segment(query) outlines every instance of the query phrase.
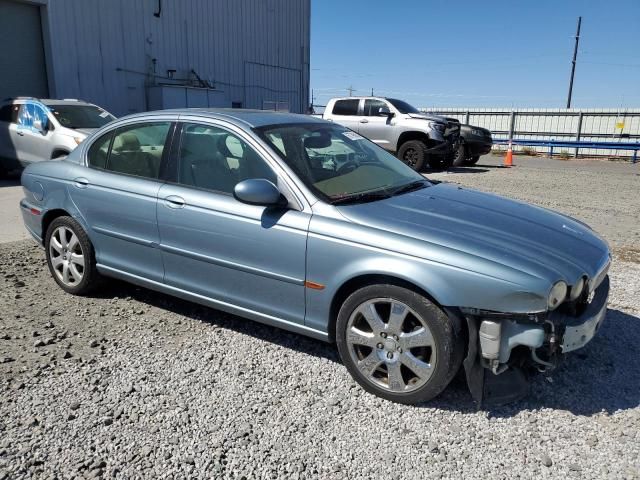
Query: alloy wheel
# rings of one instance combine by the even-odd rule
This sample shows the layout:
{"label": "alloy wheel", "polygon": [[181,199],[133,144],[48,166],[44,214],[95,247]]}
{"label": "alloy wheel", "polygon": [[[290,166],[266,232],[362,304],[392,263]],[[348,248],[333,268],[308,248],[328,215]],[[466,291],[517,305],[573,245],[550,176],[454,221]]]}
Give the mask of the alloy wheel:
{"label": "alloy wheel", "polygon": [[390,298],[375,298],[360,304],[352,313],[347,324],[346,341],[350,356],[358,369],[368,381],[393,393],[407,393],[422,387],[430,378],[435,368],[436,352],[433,335],[424,319],[404,303]]}
{"label": "alloy wheel", "polygon": [[50,261],[56,276],[64,284],[71,287],[75,287],[82,281],[85,271],[85,257],[79,240],[76,234],[69,228],[65,226],[60,226],[53,231],[49,244]]}

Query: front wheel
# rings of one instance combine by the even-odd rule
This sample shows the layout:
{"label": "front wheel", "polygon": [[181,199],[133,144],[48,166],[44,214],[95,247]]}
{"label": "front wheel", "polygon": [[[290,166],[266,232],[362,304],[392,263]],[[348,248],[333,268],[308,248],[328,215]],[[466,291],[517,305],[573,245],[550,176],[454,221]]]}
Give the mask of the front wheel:
{"label": "front wheel", "polygon": [[455,155],[453,159],[453,166],[456,167],[462,166],[465,162],[467,155],[465,144],[461,142],[458,147],[456,151]]}
{"label": "front wheel", "polygon": [[54,279],[62,289],[68,293],[79,295],[87,294],[99,282],[99,275],[96,266],[94,249],[86,233],[77,221],[68,216],[62,216],[53,220],[47,230],[45,244],[47,264]]}
{"label": "front wheel", "polygon": [[397,157],[414,170],[419,171],[423,168],[426,155],[424,143],[418,140],[406,141],[401,145],[397,153]]}
{"label": "front wheel", "polygon": [[383,398],[403,404],[413,404],[433,399],[444,390],[460,367],[463,349],[462,335],[441,309],[422,295],[406,288],[386,284],[364,287],[349,296],[339,311],[336,327],[336,340],[341,359],[354,379],[367,391]]}

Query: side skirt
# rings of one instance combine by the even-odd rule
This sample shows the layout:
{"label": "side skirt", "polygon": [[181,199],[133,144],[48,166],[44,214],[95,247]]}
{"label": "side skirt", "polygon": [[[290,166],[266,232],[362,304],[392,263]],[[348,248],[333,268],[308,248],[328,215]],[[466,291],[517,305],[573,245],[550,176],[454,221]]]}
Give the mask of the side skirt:
{"label": "side skirt", "polygon": [[101,264],[97,264],[98,271],[105,276],[112,277],[163,293],[177,297],[216,309],[247,318],[267,325],[276,327],[324,341],[329,343],[329,337],[327,333],[298,324],[284,320],[280,318],[268,315],[232,304],[187,291],[125,272]]}

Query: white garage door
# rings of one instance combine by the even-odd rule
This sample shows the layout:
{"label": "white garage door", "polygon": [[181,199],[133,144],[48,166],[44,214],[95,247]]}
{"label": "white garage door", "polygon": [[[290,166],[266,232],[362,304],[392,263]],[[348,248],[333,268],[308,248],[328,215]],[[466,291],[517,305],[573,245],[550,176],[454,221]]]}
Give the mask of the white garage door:
{"label": "white garage door", "polygon": [[48,91],[39,6],[32,5],[6,0],[0,0],[0,100],[9,97],[22,96],[47,97]]}

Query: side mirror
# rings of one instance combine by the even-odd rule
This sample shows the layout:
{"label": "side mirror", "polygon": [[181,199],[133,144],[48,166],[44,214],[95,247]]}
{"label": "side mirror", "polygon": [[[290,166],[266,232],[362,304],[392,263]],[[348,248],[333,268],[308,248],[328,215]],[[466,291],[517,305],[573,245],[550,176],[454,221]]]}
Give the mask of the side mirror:
{"label": "side mirror", "polygon": [[389,109],[388,107],[379,107],[378,110],[378,116],[383,116],[390,117],[394,115]]}
{"label": "side mirror", "polygon": [[284,206],[285,204],[281,193],[275,185],[271,181],[264,179],[259,178],[255,179],[249,179],[239,182],[234,188],[234,197],[241,202],[254,205],[271,206]]}

